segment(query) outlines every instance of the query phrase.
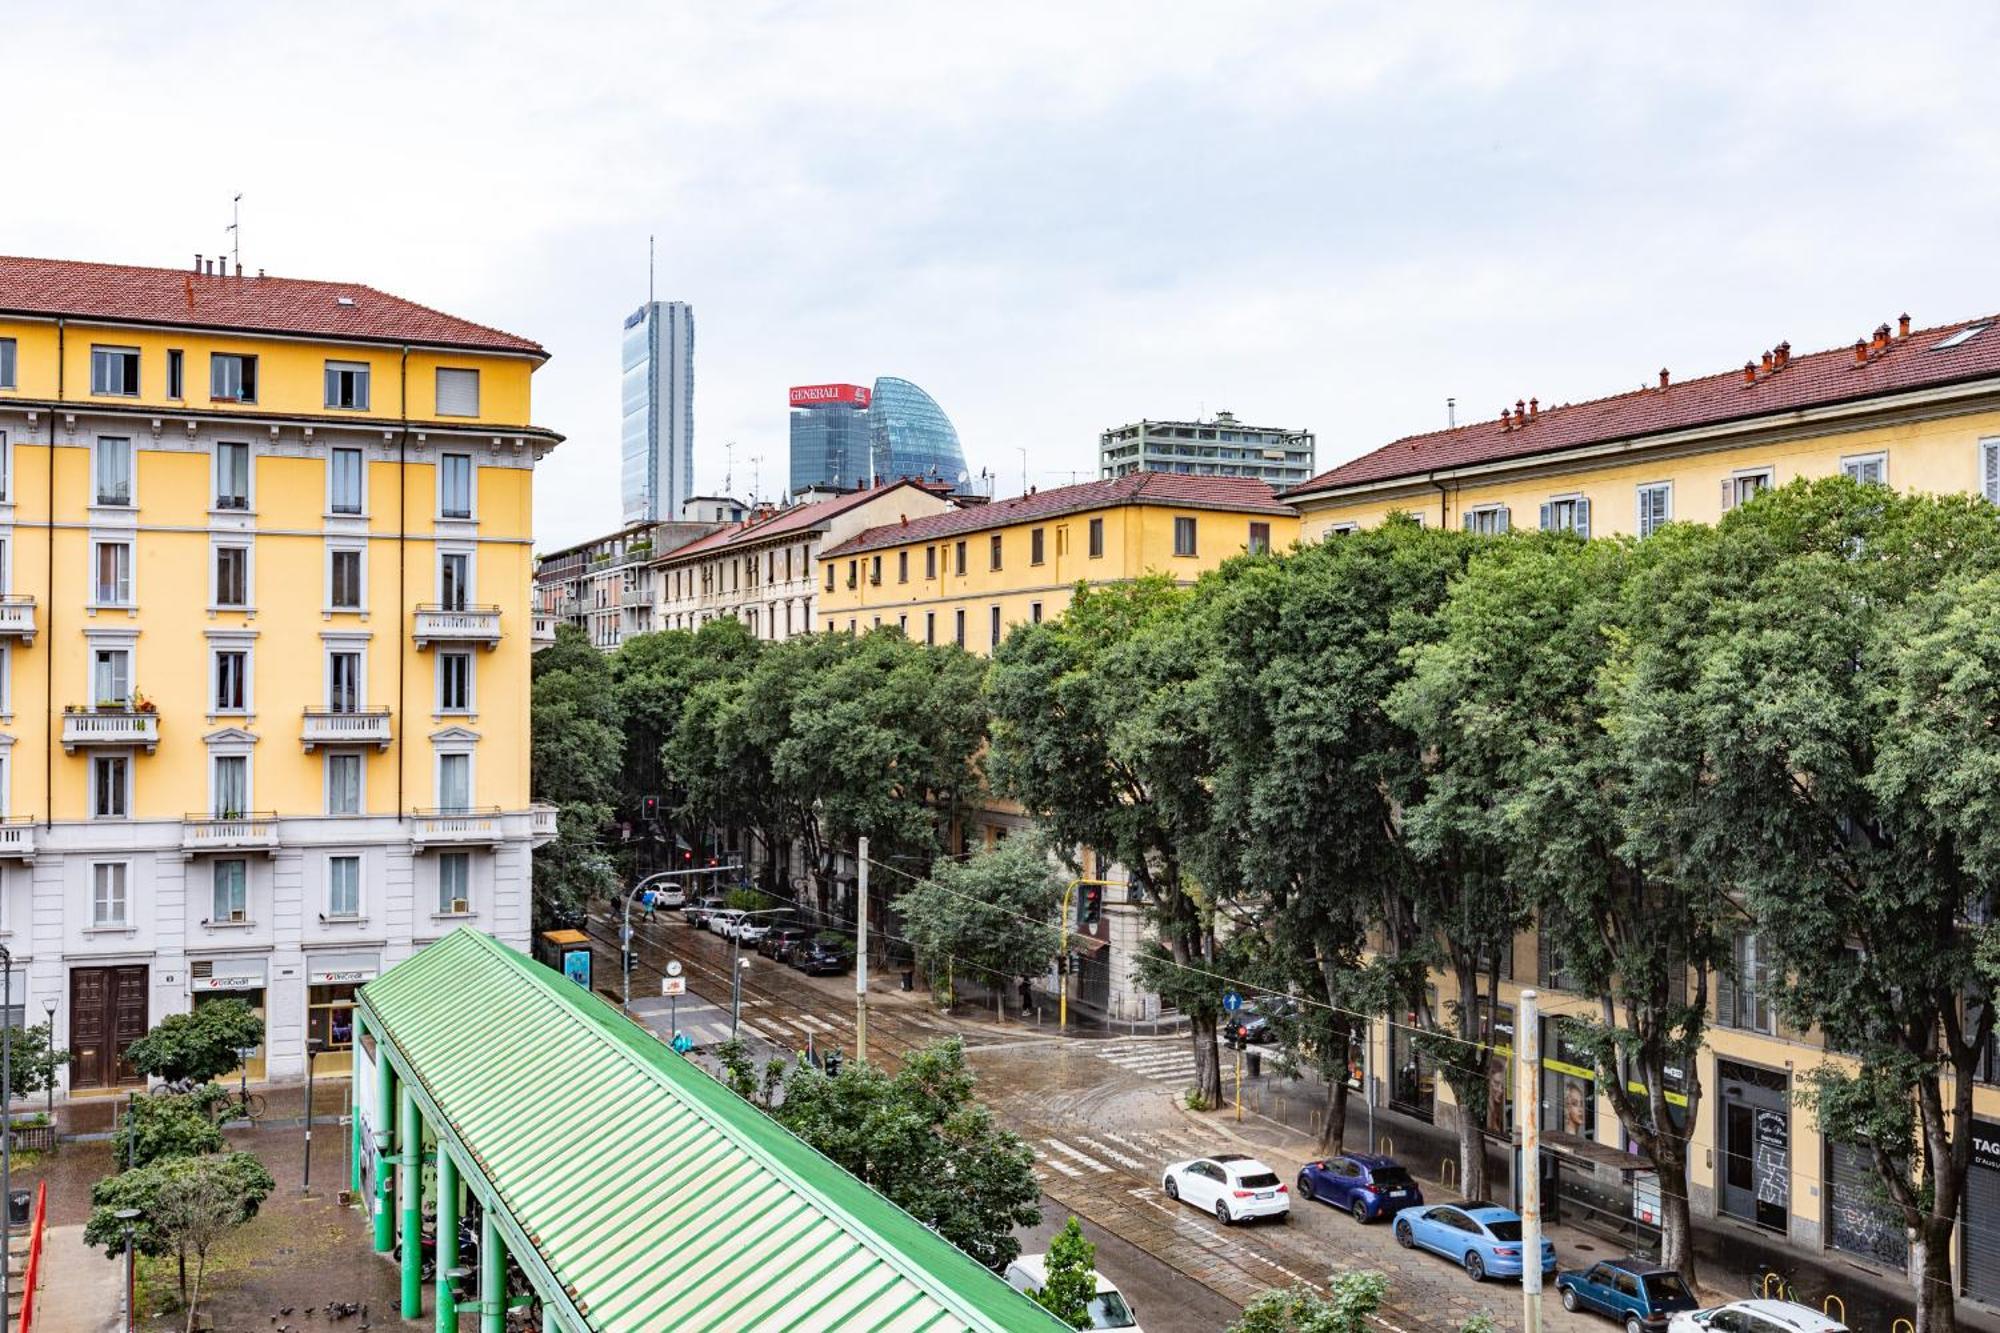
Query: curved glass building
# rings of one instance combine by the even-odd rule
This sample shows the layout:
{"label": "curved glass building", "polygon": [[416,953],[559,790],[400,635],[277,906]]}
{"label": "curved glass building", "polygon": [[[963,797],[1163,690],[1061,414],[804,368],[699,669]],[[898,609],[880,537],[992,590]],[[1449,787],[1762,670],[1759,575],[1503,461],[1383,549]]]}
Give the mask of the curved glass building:
{"label": "curved glass building", "polygon": [[868,410],[872,450],[878,478],[889,479],[907,478],[948,483],[954,490],[968,490],[971,479],[958,435],[950,419],[926,392],[909,381],[893,377],[879,377],[874,382],[872,400]]}

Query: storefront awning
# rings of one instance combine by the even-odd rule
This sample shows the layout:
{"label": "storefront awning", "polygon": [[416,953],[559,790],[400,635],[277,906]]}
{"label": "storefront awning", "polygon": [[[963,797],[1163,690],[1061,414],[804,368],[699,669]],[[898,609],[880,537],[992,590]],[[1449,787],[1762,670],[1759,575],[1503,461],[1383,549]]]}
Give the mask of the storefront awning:
{"label": "storefront awning", "polygon": [[1544,1131],[1540,1137],[1540,1145],[1543,1149],[1591,1166],[1608,1168],[1630,1174],[1651,1170],[1642,1158],[1582,1137],[1554,1131]]}

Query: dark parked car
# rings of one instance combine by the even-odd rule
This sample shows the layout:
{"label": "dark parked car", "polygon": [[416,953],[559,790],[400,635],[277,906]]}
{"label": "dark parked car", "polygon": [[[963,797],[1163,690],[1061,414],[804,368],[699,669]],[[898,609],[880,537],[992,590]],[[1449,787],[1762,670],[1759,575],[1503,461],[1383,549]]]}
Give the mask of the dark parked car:
{"label": "dark parked car", "polygon": [[1675,1312],[1695,1310],[1698,1304],[1678,1272],[1640,1258],[1624,1258],[1598,1262],[1586,1270],[1559,1272],[1555,1283],[1566,1311],[1588,1310],[1624,1323],[1627,1333],[1663,1333]]}
{"label": "dark parked car", "polygon": [[1350,1213],[1363,1224],[1424,1203],[1420,1188],[1408,1171],[1389,1156],[1355,1154],[1305,1163],[1297,1177],[1298,1194],[1304,1199],[1323,1201]]}
{"label": "dark parked car", "polygon": [[768,933],[756,941],[757,952],[781,962],[789,961],[792,950],[809,941],[813,931],[795,922],[774,925]]}
{"label": "dark parked car", "polygon": [[816,938],[795,951],[791,964],[810,975],[836,975],[845,973],[853,967],[854,955],[852,943],[843,939]]}
{"label": "dark parked car", "polygon": [[1271,1030],[1274,1023],[1290,1019],[1297,1014],[1297,1002],[1288,996],[1264,996],[1249,1002],[1235,1014],[1225,1018],[1222,1035],[1225,1040],[1239,1047],[1267,1042],[1274,1036]]}

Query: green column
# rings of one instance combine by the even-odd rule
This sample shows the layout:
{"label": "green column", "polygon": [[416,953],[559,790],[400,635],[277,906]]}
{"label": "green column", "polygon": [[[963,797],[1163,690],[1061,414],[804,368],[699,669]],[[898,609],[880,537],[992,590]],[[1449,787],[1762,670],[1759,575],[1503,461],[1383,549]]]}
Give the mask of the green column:
{"label": "green column", "polygon": [[459,1226],[458,1185],[456,1164],[447,1145],[440,1140],[437,1150],[437,1235],[435,1309],[437,1333],[455,1333],[458,1328],[456,1300],[447,1273],[459,1266],[458,1234]]}
{"label": "green column", "polygon": [[387,1047],[378,1034],[377,1045],[376,1107],[372,1127],[376,1141],[372,1148],[375,1154],[375,1251],[386,1254],[393,1248],[395,1227],[391,1146],[396,1103],[396,1077],[387,1057]]}
{"label": "green column", "polygon": [[562,1333],[552,1306],[545,1303],[543,1307],[542,1322],[542,1333]]}
{"label": "green column", "polygon": [[399,1199],[401,1206],[401,1314],[404,1319],[417,1319],[421,1313],[421,1154],[422,1132],[421,1116],[411,1089],[406,1082],[400,1090],[398,1136],[400,1146]]}
{"label": "green column", "polygon": [[494,1209],[491,1205],[482,1208],[481,1218],[480,1333],[505,1333],[505,1254],[501,1237],[494,1219]]}
{"label": "green column", "polygon": [[360,1131],[361,1113],[358,1071],[363,1054],[363,1041],[364,1023],[359,1009],[354,1012],[353,1041],[353,1062],[350,1072],[350,1197],[359,1200],[362,1180],[362,1143]]}

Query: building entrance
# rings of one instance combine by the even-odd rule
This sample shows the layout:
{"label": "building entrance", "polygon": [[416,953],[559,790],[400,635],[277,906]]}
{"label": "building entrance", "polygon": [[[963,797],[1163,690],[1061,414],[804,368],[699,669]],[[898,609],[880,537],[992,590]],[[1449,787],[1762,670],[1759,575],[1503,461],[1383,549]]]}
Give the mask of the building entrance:
{"label": "building entrance", "polygon": [[71,974],[70,1021],[72,1059],[69,1067],[71,1088],[82,1091],[145,1083],[143,1075],[124,1058],[128,1048],[148,1031],[148,966],[74,968]]}

